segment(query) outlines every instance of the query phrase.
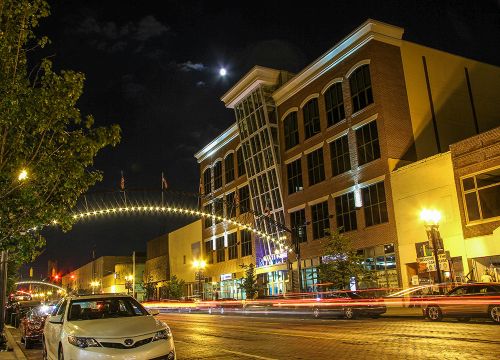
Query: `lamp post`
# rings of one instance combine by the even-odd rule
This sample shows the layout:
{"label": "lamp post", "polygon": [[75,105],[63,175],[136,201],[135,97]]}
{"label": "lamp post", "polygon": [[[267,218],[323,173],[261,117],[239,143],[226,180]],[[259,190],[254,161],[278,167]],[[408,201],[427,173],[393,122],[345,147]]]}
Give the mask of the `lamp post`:
{"label": "lamp post", "polygon": [[92,289],[92,294],[95,294],[95,288],[99,286],[100,284],[100,282],[98,281],[92,281],[90,285],[91,285]]}
{"label": "lamp post", "polygon": [[202,286],[201,281],[202,272],[203,270],[206,266],[206,262],[203,260],[194,260],[193,262],[193,266],[196,270],[196,275],[198,278],[198,293],[200,297],[200,300],[203,300],[203,292],[201,286]]}
{"label": "lamp post", "polygon": [[440,212],[436,210],[429,210],[425,209],[421,211],[420,217],[424,222],[429,242],[432,248],[435,264],[437,275],[437,280],[439,285],[438,289],[440,294],[442,291],[441,286],[442,280],[438,251],[440,247],[439,222],[441,218]]}

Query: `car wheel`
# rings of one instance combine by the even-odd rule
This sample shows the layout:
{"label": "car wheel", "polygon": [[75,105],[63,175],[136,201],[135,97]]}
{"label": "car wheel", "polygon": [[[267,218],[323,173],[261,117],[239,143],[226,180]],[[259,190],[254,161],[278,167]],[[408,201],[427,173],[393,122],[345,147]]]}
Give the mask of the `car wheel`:
{"label": "car wheel", "polygon": [[58,356],[58,360],[64,360],[64,358],[63,349],[61,345],[59,347]]}
{"label": "car wheel", "polygon": [[489,313],[490,317],[495,323],[500,324],[500,305],[494,305],[489,308]]}
{"label": "car wheel", "polygon": [[469,322],[471,319],[468,317],[462,317],[457,319],[459,320],[457,321],[462,322]]}
{"label": "car wheel", "polygon": [[442,320],[442,314],[441,309],[437,306],[434,305],[427,307],[426,313],[427,311],[427,317],[432,321],[438,321]]}
{"label": "car wheel", "polygon": [[320,316],[320,312],[319,308],[315,307],[314,309],[313,307],[313,317],[315,318],[319,318]]}
{"label": "car wheel", "polygon": [[350,320],[355,318],[355,313],[353,309],[354,308],[348,307],[344,309],[344,318]]}

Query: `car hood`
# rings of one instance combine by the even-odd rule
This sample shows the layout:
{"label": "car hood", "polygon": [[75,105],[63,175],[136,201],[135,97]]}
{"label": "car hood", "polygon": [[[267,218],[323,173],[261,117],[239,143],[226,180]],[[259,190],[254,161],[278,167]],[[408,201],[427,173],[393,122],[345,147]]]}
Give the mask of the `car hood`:
{"label": "car hood", "polygon": [[165,328],[165,324],[152,316],[149,315],[145,316],[137,316],[105,319],[87,320],[69,321],[66,323],[68,335],[98,338],[116,338],[140,336],[146,334],[152,333],[161,330]]}

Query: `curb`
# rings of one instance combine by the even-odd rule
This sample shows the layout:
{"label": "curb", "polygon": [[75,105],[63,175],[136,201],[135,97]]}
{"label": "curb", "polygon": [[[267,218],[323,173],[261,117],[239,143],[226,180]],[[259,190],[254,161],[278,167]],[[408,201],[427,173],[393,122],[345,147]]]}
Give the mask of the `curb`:
{"label": "curb", "polygon": [[5,325],[4,329],[7,339],[9,345],[13,350],[15,356],[17,360],[27,360],[27,359],[17,342],[15,340],[10,331],[10,327]]}

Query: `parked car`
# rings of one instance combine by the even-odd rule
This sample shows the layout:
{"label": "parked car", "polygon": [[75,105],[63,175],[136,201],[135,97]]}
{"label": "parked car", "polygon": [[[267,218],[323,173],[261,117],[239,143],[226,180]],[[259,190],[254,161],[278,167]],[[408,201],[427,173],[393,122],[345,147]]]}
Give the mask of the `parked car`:
{"label": "parked car", "polygon": [[52,313],[46,320],[43,335],[43,353],[44,359],[112,359],[158,359],[175,360],[176,356],[173,338],[169,327],[163,322],[154,318],[158,311],[149,312],[133,298],[127,295],[109,294],[98,294],[85,296],[70,296],[61,300]]}
{"label": "parked car", "polygon": [[31,348],[35,342],[41,341],[46,317],[50,314],[53,310],[54,305],[49,304],[43,304],[29,310],[21,319],[19,325],[20,332],[21,336],[21,340],[24,344],[26,349]]}
{"label": "parked car", "polygon": [[496,283],[474,283],[470,284],[465,284],[454,288],[445,295],[426,298],[422,308],[424,317],[434,321],[439,321],[446,317],[453,317],[463,321],[468,321],[472,318],[479,317],[488,317],[496,323],[500,325],[500,284]]}

